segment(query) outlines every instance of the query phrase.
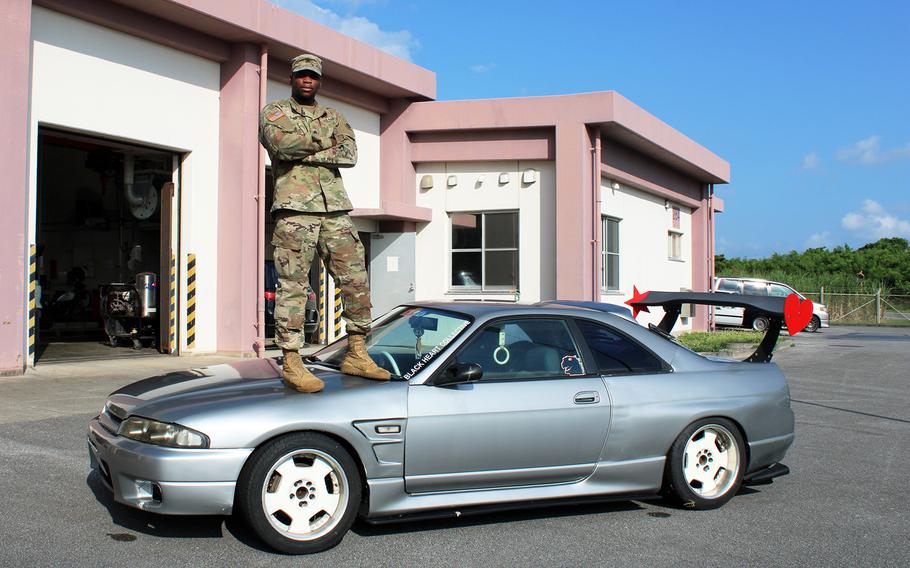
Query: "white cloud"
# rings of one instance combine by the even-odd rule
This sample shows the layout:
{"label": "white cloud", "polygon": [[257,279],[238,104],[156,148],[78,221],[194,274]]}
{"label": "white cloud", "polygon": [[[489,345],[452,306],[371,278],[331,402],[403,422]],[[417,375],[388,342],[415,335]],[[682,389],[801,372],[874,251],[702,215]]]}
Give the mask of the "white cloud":
{"label": "white cloud", "polygon": [[[419,41],[408,30],[390,31],[381,29],[377,24],[366,18],[358,16],[343,17],[331,10],[318,6],[310,0],[273,0],[276,4],[302,15],[307,18],[334,29],[380,49],[390,54],[409,61],[412,60],[411,51],[420,47]],[[352,11],[365,2],[350,1],[344,2]]]}
{"label": "white cloud", "polygon": [[838,150],[837,155],[837,159],[844,162],[857,163],[864,165],[875,165],[898,159],[906,158],[910,158],[910,142],[901,147],[884,150],[881,147],[882,136],[878,135],[874,135],[857,142],[851,147]]}
{"label": "white cloud", "polygon": [[872,238],[899,237],[910,237],[910,220],[900,219],[886,211],[880,204],[873,200],[865,199],[859,211],[848,212],[842,219],[841,224],[843,228],[859,236]]}
{"label": "white cloud", "polygon": [[476,64],[471,66],[470,69],[475,73],[482,74],[487,73],[491,71],[496,67],[496,63],[490,63],[486,64]]}
{"label": "white cloud", "polygon": [[817,168],[820,164],[820,157],[816,152],[812,152],[804,157],[802,167],[803,170],[808,170]]}
{"label": "white cloud", "polygon": [[830,231],[823,231],[819,233],[814,233],[810,235],[806,242],[806,246],[810,248],[827,247],[831,245],[831,241],[830,239],[831,235]]}

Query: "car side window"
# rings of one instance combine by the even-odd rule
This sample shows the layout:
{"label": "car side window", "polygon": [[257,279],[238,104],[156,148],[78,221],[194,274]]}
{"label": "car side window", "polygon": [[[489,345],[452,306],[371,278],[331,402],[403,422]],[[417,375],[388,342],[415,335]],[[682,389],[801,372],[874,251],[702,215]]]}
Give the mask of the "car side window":
{"label": "car side window", "polygon": [[457,354],[458,363],[477,363],[483,370],[482,380],[493,379],[581,376],[585,374],[584,365],[566,321],[559,319],[517,319],[494,322],[488,325],[470,340]]}
{"label": "car side window", "polygon": [[636,342],[604,325],[585,320],[577,320],[577,324],[594,358],[600,373],[605,375],[612,374],[643,374],[663,372],[664,368],[662,361]]}
{"label": "car side window", "polygon": [[759,282],[744,282],[744,294],[749,295],[764,296],[768,296],[768,288],[767,284]]}
{"label": "car side window", "polygon": [[782,285],[776,284],[770,284],[770,296],[775,297],[786,297],[795,292],[788,287]]}
{"label": "car side window", "polygon": [[743,293],[743,286],[741,281],[732,280],[728,279],[721,279],[717,290],[721,291],[735,293]]}

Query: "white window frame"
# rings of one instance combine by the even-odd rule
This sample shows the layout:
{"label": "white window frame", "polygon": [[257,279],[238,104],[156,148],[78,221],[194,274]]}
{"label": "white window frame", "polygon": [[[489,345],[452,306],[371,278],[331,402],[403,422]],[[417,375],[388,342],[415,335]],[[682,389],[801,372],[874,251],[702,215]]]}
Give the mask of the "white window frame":
{"label": "white window frame", "polygon": [[[478,293],[493,292],[520,292],[520,272],[521,260],[520,256],[521,228],[521,216],[519,210],[491,210],[467,212],[449,212],[449,268],[447,276],[448,282],[448,287],[451,292],[474,292]],[[486,218],[488,214],[505,214],[507,213],[515,213],[517,222],[518,234],[517,246],[510,248],[487,248],[485,243],[486,225]],[[486,286],[486,252],[508,252],[515,251],[518,255],[519,270],[516,274],[515,286],[507,285]],[[481,252],[481,286],[452,285],[452,255],[457,252]],[[481,215],[481,248],[455,249],[452,242],[454,215]]]}
{"label": "white window frame", "polygon": [[[683,240],[684,232],[677,229],[671,228],[667,230],[668,248],[668,260],[677,261],[684,261],[683,246]],[[679,254],[675,256],[673,253],[673,244],[674,238],[678,240],[679,250]]]}
{"label": "white window frame", "polygon": [[607,215],[601,215],[601,290],[605,293],[615,293],[621,291],[620,276],[621,269],[617,268],[616,281],[616,286],[613,288],[608,287],[608,267],[609,265],[608,260],[610,256],[614,256],[618,259],[617,266],[621,263],[620,256],[620,245],[618,241],[616,244],[616,252],[609,252],[607,240],[609,235],[608,224],[611,221],[616,222],[617,226],[617,240],[619,240],[619,225],[622,219]]}

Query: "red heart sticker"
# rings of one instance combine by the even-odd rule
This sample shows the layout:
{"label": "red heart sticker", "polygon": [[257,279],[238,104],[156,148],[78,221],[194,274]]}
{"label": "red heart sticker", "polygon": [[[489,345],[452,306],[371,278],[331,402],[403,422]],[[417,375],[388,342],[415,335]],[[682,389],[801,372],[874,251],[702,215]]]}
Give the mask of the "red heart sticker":
{"label": "red heart sticker", "polygon": [[800,301],[800,297],[793,292],[785,299],[784,316],[790,337],[804,329],[808,324],[812,318],[814,306],[811,300],[807,299]]}

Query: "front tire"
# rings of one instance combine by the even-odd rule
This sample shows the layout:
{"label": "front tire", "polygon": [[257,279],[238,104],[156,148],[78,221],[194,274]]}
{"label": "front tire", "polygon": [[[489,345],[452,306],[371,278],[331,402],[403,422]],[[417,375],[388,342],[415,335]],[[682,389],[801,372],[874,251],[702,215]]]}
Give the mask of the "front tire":
{"label": "front tire", "polygon": [[310,554],[332,548],[340,542],[355,520],[361,501],[362,483],[360,472],[353,458],[338,442],[324,435],[315,433],[294,433],[275,439],[255,451],[244,467],[238,480],[237,491],[238,512],[254,533],[272,548],[288,554]]}
{"label": "front tire", "polygon": [[666,474],[667,486],[669,497],[685,507],[700,510],[718,508],[731,499],[738,491],[741,485],[746,464],[743,438],[736,426],[725,418],[709,418],[697,421],[687,427],[677,438],[671,447]]}
{"label": "front tire", "polygon": [[820,325],[820,320],[817,316],[813,316],[810,320],[805,329],[805,331],[810,332],[815,332],[819,329]]}
{"label": "front tire", "polygon": [[758,316],[753,319],[752,324],[753,330],[761,332],[766,332],[770,324],[770,320],[765,316]]}

